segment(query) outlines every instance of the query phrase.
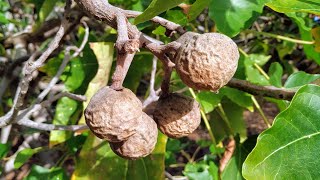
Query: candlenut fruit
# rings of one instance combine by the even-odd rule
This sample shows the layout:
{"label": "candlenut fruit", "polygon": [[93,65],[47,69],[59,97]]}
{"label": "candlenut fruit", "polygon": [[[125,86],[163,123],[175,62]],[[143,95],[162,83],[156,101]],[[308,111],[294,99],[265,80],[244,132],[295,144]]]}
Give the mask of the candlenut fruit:
{"label": "candlenut fruit", "polygon": [[128,159],[136,159],[147,156],[148,155],[152,152],[155,147],[157,140],[158,132],[157,125],[147,114],[143,113],[141,117],[140,116],[139,121],[137,125],[136,133],[128,138],[126,141],[118,142],[110,142],[110,146],[113,151],[118,155],[121,157]]}
{"label": "candlenut fruit", "polygon": [[153,117],[162,133],[163,133],[169,137],[174,138],[178,138],[186,136],[193,132],[199,126],[201,121],[200,108],[199,103],[192,98],[180,94],[172,93],[168,95],[159,99],[153,114]]}
{"label": "candlenut fruit", "polygon": [[199,90],[208,90],[216,92],[223,86],[227,84],[228,82],[233,76],[236,71],[239,57],[239,54],[237,46],[230,38],[222,34],[216,33],[210,33],[200,34],[191,32],[187,32],[178,39],[177,42],[181,43],[181,47],[179,49],[175,59],[176,68],[177,72],[184,83],[190,87]]}
{"label": "candlenut fruit", "polygon": [[86,121],[86,123],[92,132],[98,137],[106,140],[112,142],[120,142],[126,140],[131,136],[136,133],[136,128],[138,123],[141,118],[142,114],[142,105],[140,101],[133,92],[128,89],[124,88],[123,90],[117,91],[109,87],[103,87],[92,97],[84,113]]}

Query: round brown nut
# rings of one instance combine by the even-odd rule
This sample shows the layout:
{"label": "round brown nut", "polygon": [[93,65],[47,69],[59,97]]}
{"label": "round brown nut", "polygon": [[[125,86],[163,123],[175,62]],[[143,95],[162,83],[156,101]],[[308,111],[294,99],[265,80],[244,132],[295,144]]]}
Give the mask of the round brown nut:
{"label": "round brown nut", "polygon": [[132,160],[147,156],[148,155],[152,152],[155,147],[157,140],[158,132],[157,125],[147,114],[143,113],[137,126],[136,133],[128,138],[126,141],[114,143],[115,142],[110,142],[110,146],[113,151],[118,155],[121,157]]}
{"label": "round brown nut", "polygon": [[86,122],[92,132],[98,137],[106,140],[112,142],[118,142],[123,141],[127,139],[135,133],[136,126],[142,114],[142,104],[132,91],[125,88],[121,91],[117,91],[109,87],[103,87],[92,97],[84,113]]}
{"label": "round brown nut", "polygon": [[176,41],[182,44],[178,51],[177,55],[175,59],[176,68],[177,72],[184,83],[190,87],[199,90],[208,90],[216,92],[230,80],[233,76],[236,71],[238,63],[239,55],[238,49],[236,44],[228,37],[222,34],[216,33],[210,33],[200,34],[191,32],[187,32]]}
{"label": "round brown nut", "polygon": [[180,94],[172,93],[165,97],[160,97],[154,112],[153,117],[162,133],[163,133],[169,137],[174,138],[178,138],[186,136],[193,132],[199,126],[201,121],[200,108],[199,103],[193,99],[189,97]]}

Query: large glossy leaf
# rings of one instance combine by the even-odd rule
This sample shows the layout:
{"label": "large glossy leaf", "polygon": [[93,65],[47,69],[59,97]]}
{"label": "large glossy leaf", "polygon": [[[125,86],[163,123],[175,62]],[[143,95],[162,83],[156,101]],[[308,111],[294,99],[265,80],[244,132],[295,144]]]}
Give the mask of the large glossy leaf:
{"label": "large glossy leaf", "polygon": [[251,26],[256,19],[262,12],[265,0],[211,0],[209,8],[209,15],[215,22],[219,31],[227,35],[232,37],[238,34],[242,30],[247,28]]}
{"label": "large glossy leaf", "polygon": [[313,82],[319,79],[320,78],[320,74],[309,74],[305,72],[301,71],[294,73],[290,75],[285,83],[284,87],[289,88],[298,88],[302,86]]}
{"label": "large glossy leaf", "polygon": [[183,2],[183,0],[169,0],[165,2],[161,0],[153,0],[149,6],[142,14],[135,18],[135,24],[141,23],[146,21],[158,15],[163,12],[176,6]]}
{"label": "large glossy leaf", "polygon": [[320,172],[318,164],[320,163],[320,155],[319,151],[320,147],[320,120],[319,122],[320,113],[319,109],[320,103],[320,87],[315,85],[306,85],[299,89],[287,110],[284,111],[277,116],[272,127],[259,135],[257,144],[253,151],[249,155],[243,165],[243,176],[247,179],[253,180],[256,179],[288,179],[292,180],[309,179],[316,179],[320,177]]}
{"label": "large glossy leaf", "polygon": [[284,13],[289,12],[304,12],[316,14],[320,15],[320,2],[317,0],[270,0],[266,5],[273,9],[273,10]]}

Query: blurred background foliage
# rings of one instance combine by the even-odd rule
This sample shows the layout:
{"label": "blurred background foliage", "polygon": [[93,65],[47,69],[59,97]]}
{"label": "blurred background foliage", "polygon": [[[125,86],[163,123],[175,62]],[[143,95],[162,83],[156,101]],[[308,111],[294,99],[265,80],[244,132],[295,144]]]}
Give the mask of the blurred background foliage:
{"label": "blurred background foliage", "polygon": [[[301,88],[289,107],[290,101],[254,96],[231,87],[224,87],[218,93],[194,91],[183,84],[178,75],[174,72],[171,79],[171,90],[194,97],[201,105],[203,123],[191,136],[179,139],[170,139],[160,133],[156,148],[152,154],[147,157],[134,161],[125,160],[115,155],[111,150],[107,142],[97,138],[88,131],[69,132],[65,131],[57,131],[45,132],[15,125],[11,130],[9,139],[0,143],[0,169],[1,177],[7,179],[170,179],[182,176],[192,179],[256,179],[261,172],[258,165],[268,166],[269,171],[274,172],[279,163],[290,163],[290,159],[285,158],[284,154],[290,152],[297,155],[294,159],[297,165],[305,163],[302,157],[315,158],[313,164],[319,164],[315,150],[320,126],[319,122],[314,122],[319,116],[320,101],[316,102],[310,100],[320,98],[319,88],[310,84],[318,84],[320,68],[320,20],[320,3],[316,0],[304,1],[300,0],[180,0],[162,1],[158,0],[108,0],[112,5],[125,9],[145,12],[134,19],[128,19],[144,33],[166,43],[178,38],[177,34],[170,38],[165,35],[165,28],[147,21],[154,16],[158,15],[183,26],[186,30],[200,33],[219,32],[230,36],[238,44],[241,55],[235,78],[245,80],[257,85],[268,86],[297,90]],[[11,83],[5,88],[0,101],[0,116],[4,115],[11,107],[16,88],[18,84],[22,61],[13,72],[7,72],[6,67],[19,57],[21,50],[10,41],[13,37],[30,36],[27,42],[26,54],[44,50],[52,39],[57,26],[43,32],[43,27],[49,23],[53,24],[62,18],[65,2],[61,0],[0,0],[0,79],[9,78]],[[57,86],[68,92],[86,95],[88,99],[100,88],[108,84],[111,75],[115,67],[115,53],[113,45],[116,39],[116,31],[102,22],[84,17],[90,29],[89,40],[80,56],[71,60],[65,68]],[[254,157],[258,153],[263,154],[278,148],[287,143],[285,139],[272,140],[260,138],[251,158],[247,159],[242,169],[243,163],[256,144],[258,135],[270,126],[275,118],[279,123],[263,133],[273,136],[288,136],[297,130],[289,129],[282,132],[284,119],[294,119],[298,131],[307,131],[306,119],[314,124],[315,132],[311,133],[310,140],[304,140],[305,134],[296,134],[308,147],[297,146],[287,149],[277,157],[280,161],[266,162]],[[40,111],[33,119],[44,118],[45,122],[60,125],[84,124],[82,113],[88,102],[81,103],[64,96],[51,106]],[[142,100],[148,96],[153,55],[142,48],[136,55],[123,85],[132,90]],[[40,68],[28,96],[28,103],[33,102],[41,91],[56,74],[65,55],[65,51],[61,47],[44,67]],[[80,45],[85,32],[80,23],[74,27],[62,43],[68,45]],[[164,73],[158,62],[154,87],[159,88]],[[319,166],[310,171],[308,164],[303,166],[307,170],[300,173],[305,176],[309,172],[314,177]],[[281,168],[280,174],[295,174],[287,168]],[[45,38],[37,39],[38,33],[50,33]],[[303,116],[299,114],[292,118],[298,108],[304,112]],[[223,161],[231,148],[230,161]],[[265,179],[271,179],[274,175],[266,173]],[[250,167],[255,165],[259,168],[253,171]],[[80,11],[75,6],[72,11]],[[28,146],[23,146],[29,138]],[[309,148],[309,154],[303,151]],[[273,142],[275,147],[269,147]],[[12,169],[10,162],[14,164]]]}

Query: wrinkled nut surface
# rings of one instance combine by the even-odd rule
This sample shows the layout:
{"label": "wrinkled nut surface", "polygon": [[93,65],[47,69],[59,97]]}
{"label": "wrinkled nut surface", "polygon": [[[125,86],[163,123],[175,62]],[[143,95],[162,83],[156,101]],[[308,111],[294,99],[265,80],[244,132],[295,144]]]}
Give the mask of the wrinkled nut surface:
{"label": "wrinkled nut surface", "polygon": [[190,87],[199,90],[208,90],[216,92],[230,80],[233,76],[236,71],[238,63],[239,55],[238,49],[236,44],[228,37],[222,34],[216,33],[210,33],[200,34],[191,32],[187,32],[176,41],[182,44],[175,59],[176,68],[177,72],[184,83]]}
{"label": "wrinkled nut surface", "polygon": [[163,133],[169,137],[174,138],[178,138],[186,136],[193,132],[199,126],[201,121],[200,108],[199,104],[193,99],[189,97],[180,94],[172,93],[165,97],[161,97],[159,99],[153,115],[154,120],[157,122],[158,126],[162,133]]}
{"label": "wrinkled nut surface", "polygon": [[123,141],[127,139],[135,133],[135,129],[142,114],[142,105],[140,101],[133,92],[125,88],[120,91],[116,91],[109,87],[104,87],[97,92],[91,99],[84,113],[86,121],[86,123],[94,134],[98,137],[106,140],[112,142],[118,142]]}
{"label": "wrinkled nut surface", "polygon": [[157,140],[158,132],[157,125],[147,114],[143,113],[138,124],[137,125],[136,133],[128,138],[126,141],[114,143],[115,142],[110,142],[110,146],[113,151],[118,155],[121,157],[128,159],[136,159],[147,156],[148,155],[152,152],[155,147]]}

